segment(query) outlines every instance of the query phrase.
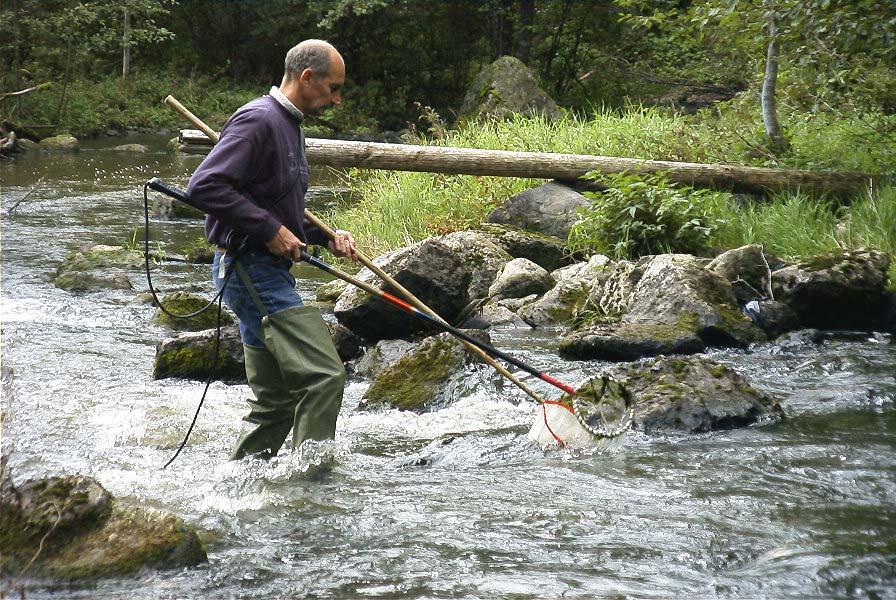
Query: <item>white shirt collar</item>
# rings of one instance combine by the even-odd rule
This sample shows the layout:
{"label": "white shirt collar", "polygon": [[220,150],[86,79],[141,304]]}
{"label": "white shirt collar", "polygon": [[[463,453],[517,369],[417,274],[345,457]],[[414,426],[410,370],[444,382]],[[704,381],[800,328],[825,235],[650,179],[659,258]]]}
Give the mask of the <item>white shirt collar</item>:
{"label": "white shirt collar", "polygon": [[304,118],[303,114],[277,86],[272,86],[269,94],[290,112],[294,116],[301,122]]}

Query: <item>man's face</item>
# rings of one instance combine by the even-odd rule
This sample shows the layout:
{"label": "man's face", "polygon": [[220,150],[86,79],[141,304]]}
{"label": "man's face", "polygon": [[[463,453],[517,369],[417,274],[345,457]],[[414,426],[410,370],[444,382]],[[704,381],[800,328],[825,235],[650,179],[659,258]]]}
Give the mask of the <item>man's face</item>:
{"label": "man's face", "polygon": [[305,113],[311,115],[318,114],[331,105],[341,105],[341,90],[344,84],[345,74],[344,62],[338,54],[333,54],[331,58],[330,69],[326,75],[318,75],[307,69],[301,76],[303,85],[301,86],[302,104],[299,108]]}

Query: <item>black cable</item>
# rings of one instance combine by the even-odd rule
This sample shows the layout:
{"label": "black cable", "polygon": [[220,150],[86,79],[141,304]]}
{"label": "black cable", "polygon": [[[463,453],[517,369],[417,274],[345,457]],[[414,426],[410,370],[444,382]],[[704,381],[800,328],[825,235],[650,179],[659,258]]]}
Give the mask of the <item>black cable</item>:
{"label": "black cable", "polygon": [[186,314],[176,314],[167,310],[158,297],[151,280],[149,241],[149,215],[148,192],[149,182],[144,187],[144,244],[145,270],[149,289],[157,306],[166,314],[174,318],[186,319],[198,315],[217,303],[216,332],[213,363],[206,382],[204,390],[188,430],[174,455],[165,464],[161,469],[167,468],[179,455],[186,445],[195,425],[218,366],[220,349],[223,292],[235,268],[238,257],[238,250],[231,263],[231,268],[227,270],[221,289],[206,305],[196,311]]}

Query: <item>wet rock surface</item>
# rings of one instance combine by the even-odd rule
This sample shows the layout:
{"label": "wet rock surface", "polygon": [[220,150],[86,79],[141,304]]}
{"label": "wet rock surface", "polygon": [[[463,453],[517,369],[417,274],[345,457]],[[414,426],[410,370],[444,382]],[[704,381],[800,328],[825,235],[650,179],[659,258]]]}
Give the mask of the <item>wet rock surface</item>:
{"label": "wet rock surface", "polygon": [[[216,303],[190,318],[182,318],[171,315],[184,315],[191,314],[209,305],[209,300],[201,296],[179,291],[164,295],[160,300],[167,313],[158,308],[153,318],[155,323],[167,326],[177,330],[186,331],[199,331],[215,327],[218,320],[218,312]],[[233,316],[227,308],[222,306],[221,325],[231,325],[235,322]]]}
{"label": "wet rock surface", "polygon": [[54,279],[54,284],[58,288],[76,292],[95,291],[110,289],[134,289],[128,273],[144,267],[145,262],[143,252],[126,248],[121,246],[95,245],[69,255],[58,267]]}
{"label": "wet rock surface", "polygon": [[772,274],[772,285],[775,299],[789,305],[798,316],[801,326],[829,329],[872,329],[881,325],[879,320],[887,301],[885,290],[890,259],[886,253],[874,250],[859,250],[832,253],[818,256],[778,270]]}
{"label": "wet rock surface", "polygon": [[229,382],[246,383],[244,355],[242,344],[237,327],[232,325],[222,328],[216,366],[214,349],[216,336],[215,329],[180,334],[175,337],[164,340],[157,345],[153,368],[153,379],[176,378],[206,380],[213,372],[214,379]]}
{"label": "wet rock surface", "polygon": [[95,480],[82,476],[53,477],[28,481],[16,487],[8,476],[4,476],[0,488],[0,570],[6,574],[18,574],[26,568],[30,575],[64,580],[97,578],[131,574],[148,567],[162,569],[187,567],[207,561],[206,553],[195,531],[176,516],[152,509],[129,505],[118,501]]}
{"label": "wet rock surface", "polygon": [[[451,397],[451,383],[467,363],[480,361],[478,356],[461,342],[446,332],[425,339],[410,349],[397,360],[379,372],[364,395],[362,401],[364,407],[384,406],[420,412],[437,407],[443,399]],[[486,333],[480,330],[467,330],[468,334],[488,343],[490,339]]]}
{"label": "wet rock surface", "polygon": [[690,356],[686,357],[663,357],[651,359],[632,365],[619,365],[608,370],[609,375],[626,386],[634,401],[633,427],[649,433],[674,432],[694,433],[748,426],[766,418],[777,418],[783,416],[781,406],[776,400],[752,387],[745,378],[729,368],[705,357]]}

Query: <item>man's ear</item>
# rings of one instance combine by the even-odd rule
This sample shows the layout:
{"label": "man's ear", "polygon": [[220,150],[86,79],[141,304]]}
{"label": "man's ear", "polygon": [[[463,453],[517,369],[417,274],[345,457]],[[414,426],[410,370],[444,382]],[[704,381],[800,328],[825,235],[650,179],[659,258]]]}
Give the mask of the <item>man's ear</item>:
{"label": "man's ear", "polygon": [[299,76],[300,83],[306,84],[310,82],[313,77],[313,72],[310,68],[305,68]]}

